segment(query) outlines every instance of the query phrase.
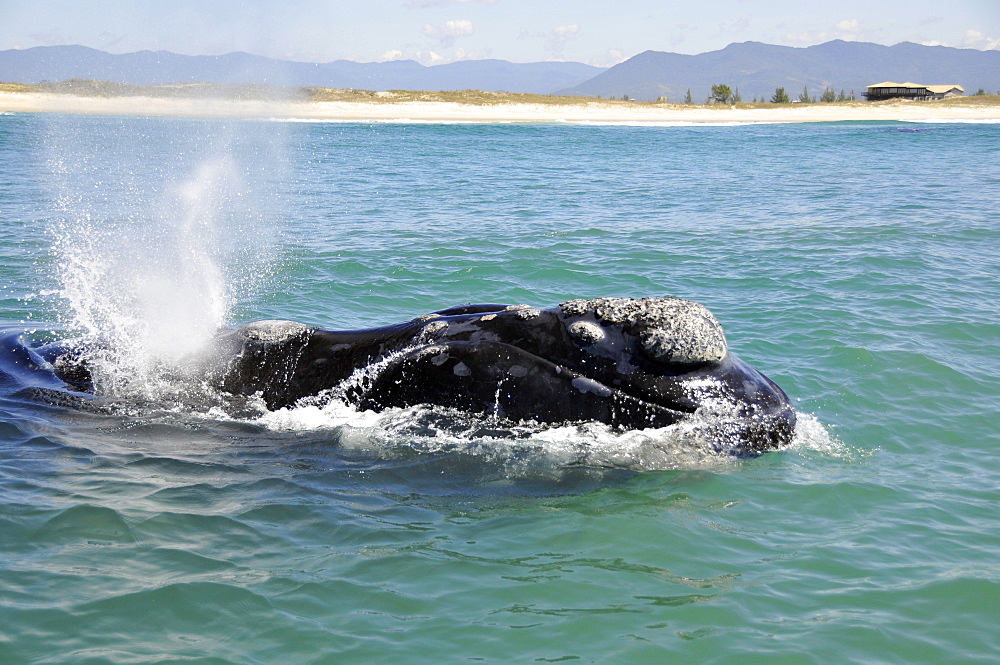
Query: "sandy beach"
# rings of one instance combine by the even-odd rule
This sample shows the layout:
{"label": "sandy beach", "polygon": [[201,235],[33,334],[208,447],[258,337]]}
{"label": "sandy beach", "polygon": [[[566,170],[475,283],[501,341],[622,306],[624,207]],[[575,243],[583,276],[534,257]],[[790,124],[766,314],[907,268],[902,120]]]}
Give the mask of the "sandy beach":
{"label": "sandy beach", "polygon": [[530,103],[501,103],[483,104],[431,101],[288,101],[148,96],[92,96],[58,93],[0,91],[0,112],[58,113],[163,116],[280,118],[305,121],[438,122],[494,123],[499,122],[554,122],[611,124],[734,123],[782,123],[848,121],[893,121],[1000,122],[1000,102],[984,103],[974,98],[958,98],[928,102],[854,102],[819,104],[766,104],[731,106],[713,106],[576,100],[572,103]]}

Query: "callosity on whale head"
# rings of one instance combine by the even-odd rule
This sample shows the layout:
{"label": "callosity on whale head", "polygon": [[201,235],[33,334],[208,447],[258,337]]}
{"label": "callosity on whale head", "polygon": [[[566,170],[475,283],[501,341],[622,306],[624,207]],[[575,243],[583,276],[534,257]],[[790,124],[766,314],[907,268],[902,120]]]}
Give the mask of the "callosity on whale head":
{"label": "callosity on whale head", "polygon": [[792,439],[796,416],[785,393],[773,382],[730,352],[721,326],[709,310],[699,303],[676,298],[600,298],[568,301],[547,310],[520,305],[467,305],[439,311],[401,324],[365,330],[329,331],[285,321],[257,322],[227,333],[219,339],[219,351],[231,358],[218,380],[221,388],[234,394],[260,394],[271,409],[291,405],[303,398],[323,394],[371,410],[431,404],[515,422],[531,421],[549,423],[598,422],[625,429],[655,428],[682,423],[693,424],[716,449],[750,454],[780,447]]}

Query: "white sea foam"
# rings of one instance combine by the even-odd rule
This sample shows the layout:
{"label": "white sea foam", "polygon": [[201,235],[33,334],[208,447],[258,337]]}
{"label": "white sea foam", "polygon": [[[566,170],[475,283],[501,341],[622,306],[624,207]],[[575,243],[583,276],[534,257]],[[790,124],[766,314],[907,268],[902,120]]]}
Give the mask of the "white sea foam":
{"label": "white sea foam", "polygon": [[779,124],[787,124],[780,121],[655,121],[635,120],[631,121],[577,120],[569,120],[569,124],[588,126],[612,126],[635,127],[732,127]]}
{"label": "white sea foam", "polygon": [[[667,427],[623,431],[599,422],[568,424],[524,423],[511,424],[486,416],[475,416],[440,407],[424,405],[407,408],[391,408],[378,412],[359,409],[347,403],[346,396],[354,389],[364,390],[377,378],[382,368],[406,353],[407,349],[378,363],[360,369],[336,387],[291,406],[269,411],[265,409],[252,422],[277,431],[314,433],[328,431],[341,447],[364,451],[376,457],[397,455],[401,448],[417,453],[448,452],[547,467],[582,467],[640,470],[711,468],[738,463],[741,457],[726,449],[719,449],[717,436],[740,417],[731,402],[715,399],[690,417]],[[785,450],[818,452],[828,455],[844,455],[844,447],[814,415],[799,414],[793,440]],[[696,394],[706,386],[700,382],[686,387]]]}
{"label": "white sea foam", "polygon": [[815,415],[798,412],[797,419],[793,440],[788,446],[788,450],[796,452],[812,452],[835,457],[849,456],[850,452],[845,444],[832,435],[829,430]]}
{"label": "white sea foam", "polygon": [[406,117],[394,118],[308,118],[285,116],[287,117],[275,116],[266,119],[270,122],[285,123],[320,124],[386,124],[393,125],[397,124],[416,125],[467,125],[498,124],[536,124],[540,122],[549,123],[553,121],[535,121],[527,120],[523,121],[511,120],[476,119],[420,118],[410,118]]}
{"label": "white sea foam", "polygon": [[[396,456],[401,448],[417,453],[448,452],[538,466],[612,468],[640,471],[725,467],[740,462],[741,457],[714,449],[711,431],[720,416],[715,413],[706,413],[667,427],[623,431],[598,422],[575,424],[502,424],[482,416],[472,416],[433,406],[388,409],[378,412],[356,409],[339,398],[306,399],[296,405],[265,412],[251,422],[279,432],[319,433],[325,431],[342,448],[362,451],[375,457]],[[800,414],[793,441],[785,450],[796,452],[810,451],[839,456],[844,454],[844,445],[829,435],[825,426],[811,414]]]}
{"label": "white sea foam", "polygon": [[1000,124],[1000,118],[926,118],[924,119],[909,119],[901,120],[901,122],[921,124]]}
{"label": "white sea foam", "polygon": [[669,128],[674,127],[732,127],[781,124],[787,124],[780,121],[666,121],[644,120],[607,120],[543,118],[535,119],[529,118],[500,120],[493,118],[411,118],[407,117],[391,118],[310,118],[274,116],[266,119],[271,122],[284,123],[330,124],[451,125],[537,125],[596,126],[649,127]]}

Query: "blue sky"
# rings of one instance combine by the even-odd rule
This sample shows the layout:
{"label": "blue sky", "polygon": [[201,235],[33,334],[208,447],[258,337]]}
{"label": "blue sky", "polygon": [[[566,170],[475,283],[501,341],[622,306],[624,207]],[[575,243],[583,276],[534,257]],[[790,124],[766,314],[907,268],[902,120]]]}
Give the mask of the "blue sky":
{"label": "blue sky", "polygon": [[212,55],[241,51],[284,59],[319,62],[348,59],[366,62],[409,58],[428,65],[467,59],[495,58],[519,62],[567,59],[607,67],[648,49],[693,54],[720,49],[732,42],[755,41],[793,46],[807,46],[835,39],[867,41],[889,45],[904,41],[981,49],[1000,49],[1000,0],[680,0],[351,0],[0,0],[0,50],[47,45],[80,44],[115,53],[161,49],[190,55]]}

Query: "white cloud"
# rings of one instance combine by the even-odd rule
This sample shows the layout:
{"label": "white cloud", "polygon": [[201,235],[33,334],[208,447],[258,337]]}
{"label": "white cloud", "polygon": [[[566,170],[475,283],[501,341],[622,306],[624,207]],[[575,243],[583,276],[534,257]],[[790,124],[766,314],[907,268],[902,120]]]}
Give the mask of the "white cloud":
{"label": "white cloud", "polygon": [[432,50],[420,50],[416,52],[416,60],[422,64],[430,66],[448,62],[447,58]]}
{"label": "white cloud", "polygon": [[960,43],[953,42],[934,40],[921,41],[920,44],[927,46],[942,46],[956,48],[969,48],[981,50],[1000,50],[1000,39],[990,37],[979,31],[975,30],[968,30]]}
{"label": "white cloud", "polygon": [[586,61],[586,64],[597,67],[610,67],[620,63],[629,58],[620,49],[609,49],[604,55],[591,58]]}
{"label": "white cloud", "polygon": [[790,33],[785,35],[785,40],[794,43],[804,43],[811,44],[825,41],[825,33],[802,32],[800,33]]}
{"label": "white cloud", "polygon": [[858,19],[850,18],[838,21],[832,28],[828,30],[787,34],[785,38],[788,42],[808,44],[817,44],[836,39],[841,39],[847,41],[857,41],[863,39],[866,33]]}
{"label": "white cloud", "polygon": [[860,22],[858,19],[845,19],[838,22],[835,27],[839,31],[852,34],[857,34],[861,31]]}
{"label": "white cloud", "polygon": [[516,37],[517,40],[527,40],[544,42],[544,48],[550,52],[549,60],[564,60],[564,54],[567,42],[576,38],[581,29],[579,24],[558,25],[547,32],[537,32],[525,27],[520,28]]}
{"label": "white cloud", "polygon": [[547,49],[551,51],[551,59],[556,60],[564,59],[564,54],[566,43],[570,40],[576,37],[580,29],[579,24],[568,24],[554,27],[547,36]]}
{"label": "white cloud", "polygon": [[1000,49],[1000,39],[989,37],[977,30],[968,30],[963,41],[963,46],[984,50],[995,50]]}
{"label": "white cloud", "polygon": [[389,61],[393,61],[403,59],[404,55],[402,50],[395,49],[383,52],[379,59],[379,60],[384,62]]}
{"label": "white cloud", "polygon": [[578,24],[558,26],[553,29],[553,34],[558,37],[564,39],[568,39],[576,36],[580,28]]}
{"label": "white cloud", "polygon": [[459,47],[453,50],[453,54],[452,61],[465,60],[477,60],[492,58],[492,49],[486,49],[467,51],[464,49]]}
{"label": "white cloud", "polygon": [[458,38],[469,36],[474,33],[474,27],[472,22],[467,20],[450,20],[442,25],[434,26],[430,24],[426,24],[423,29],[423,34],[428,37],[438,40],[443,47],[448,48],[452,47]]}

